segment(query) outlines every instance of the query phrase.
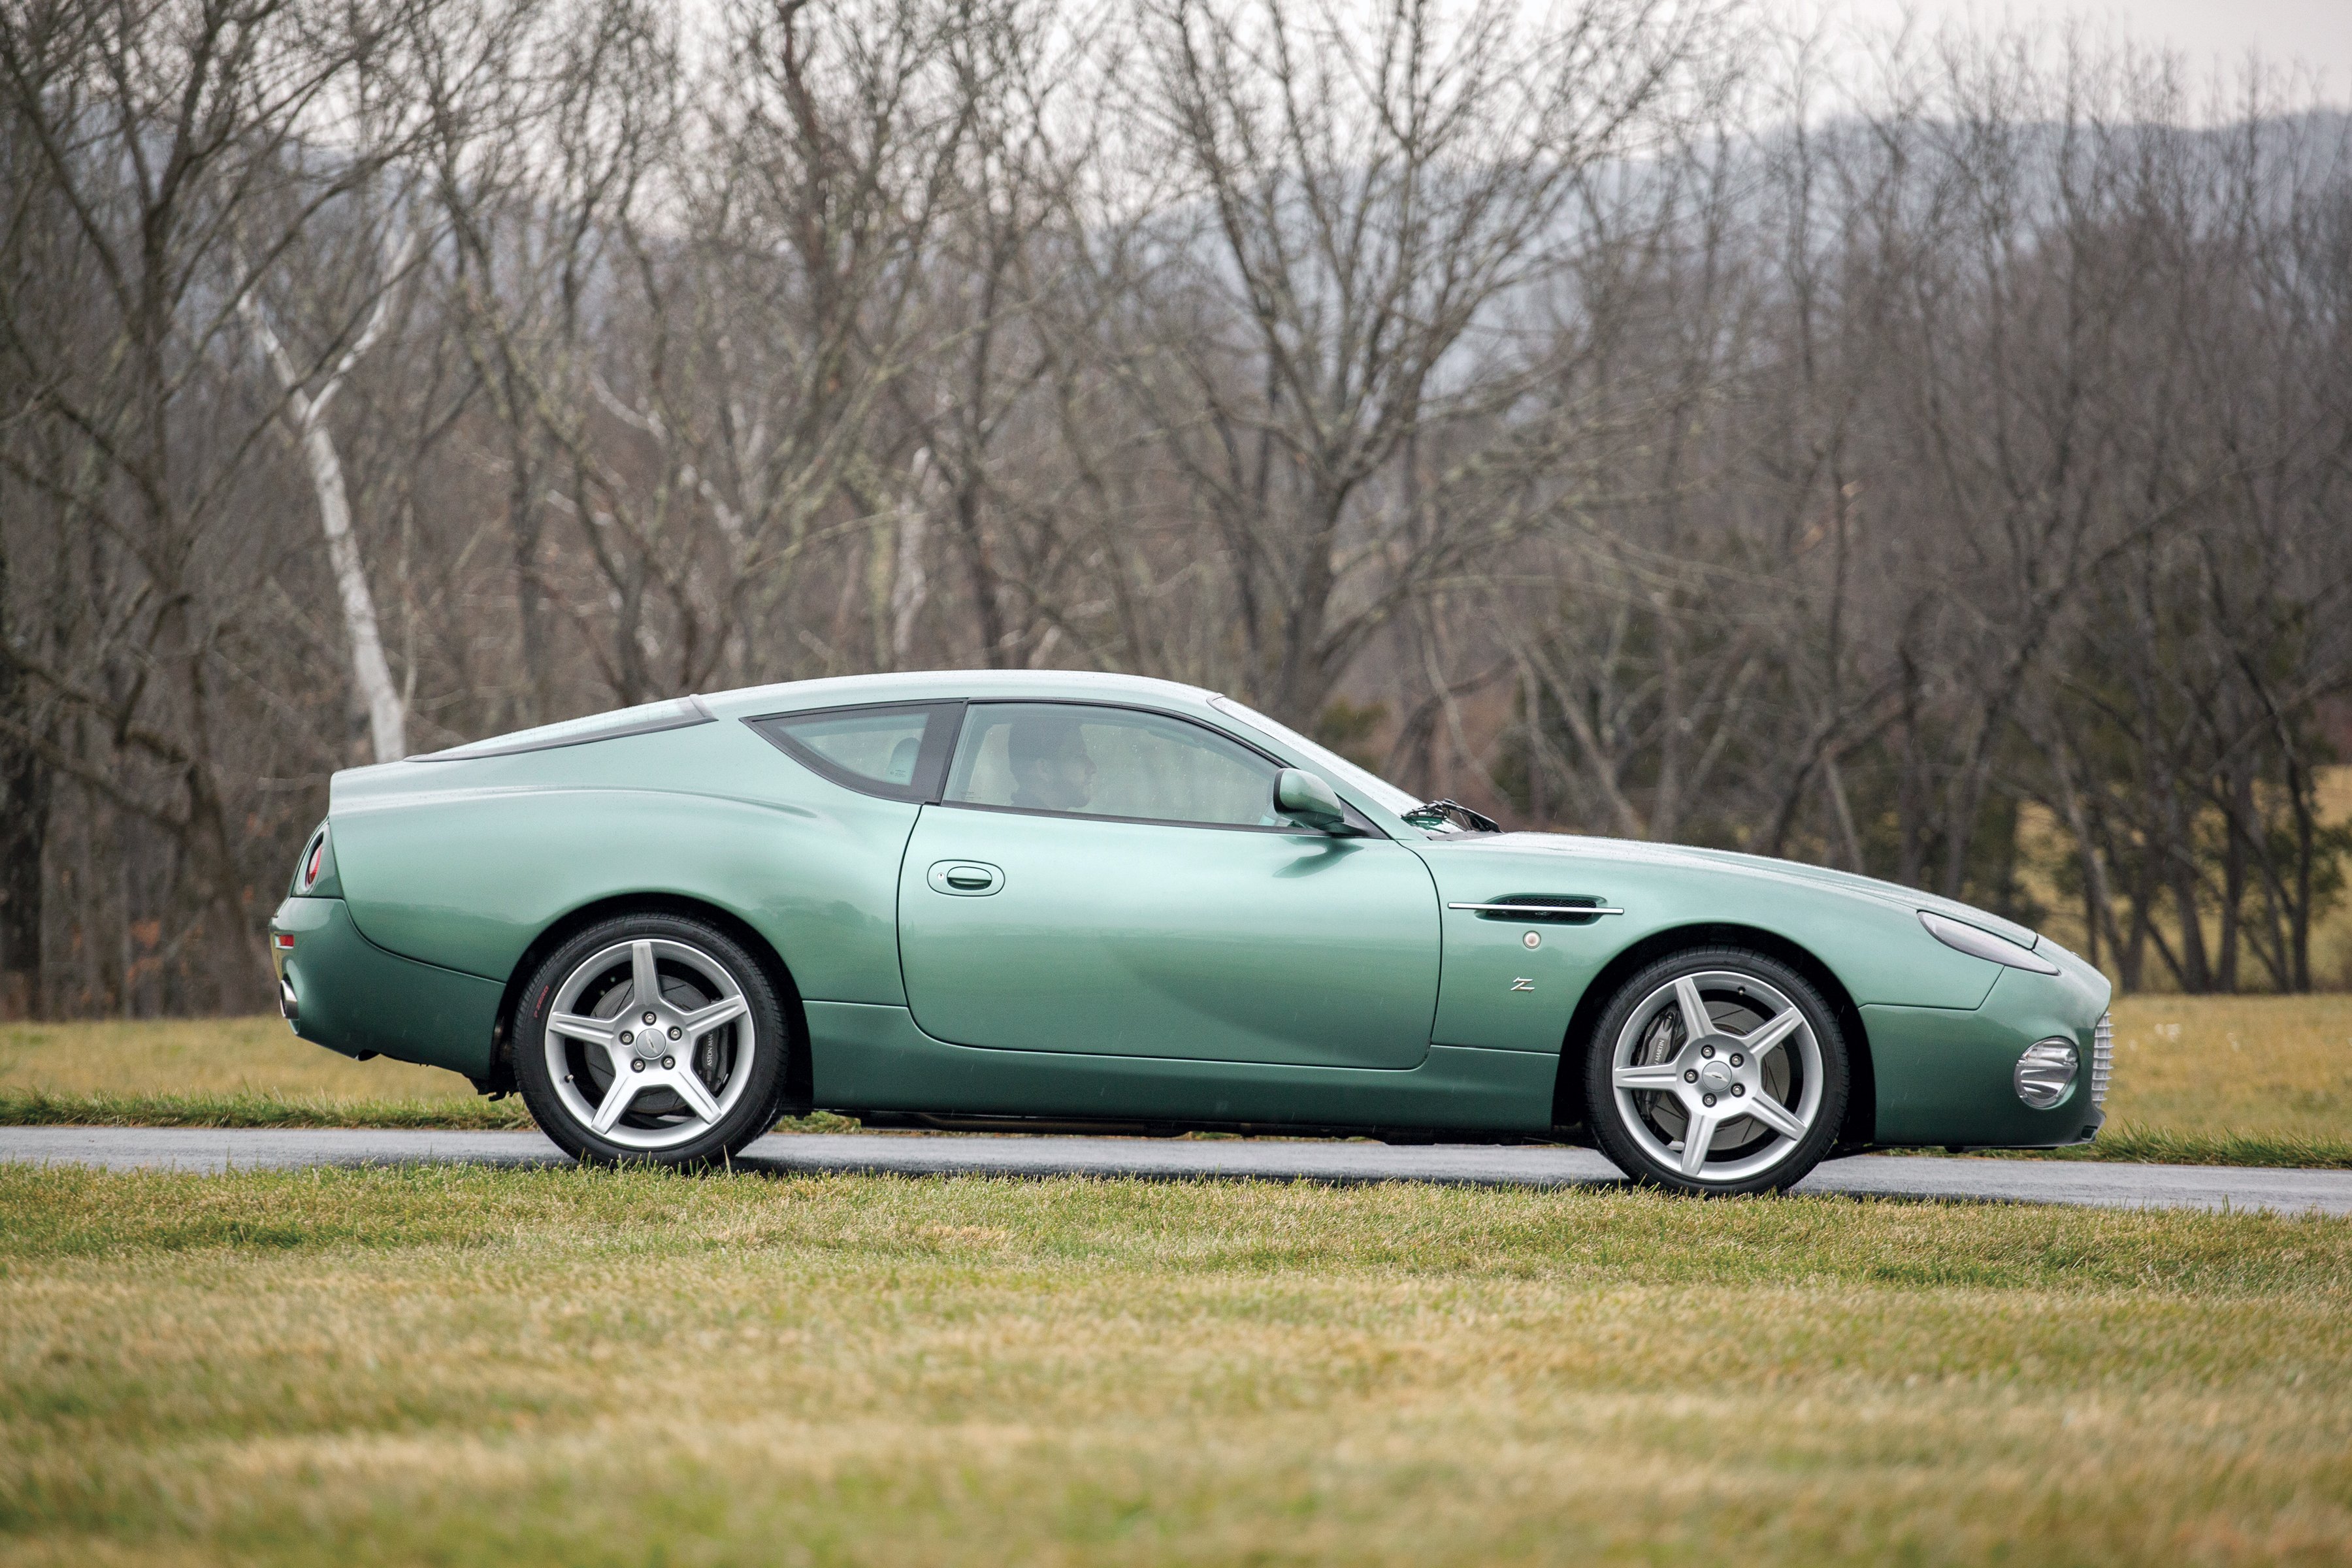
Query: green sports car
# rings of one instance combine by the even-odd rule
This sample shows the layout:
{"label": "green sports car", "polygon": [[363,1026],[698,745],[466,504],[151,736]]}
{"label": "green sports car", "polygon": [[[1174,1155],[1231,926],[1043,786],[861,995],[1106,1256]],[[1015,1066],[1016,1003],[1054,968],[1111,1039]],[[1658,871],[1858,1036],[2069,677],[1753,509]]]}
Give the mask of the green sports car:
{"label": "green sports car", "polygon": [[547,1135],[581,1159],[698,1163],[733,1153],[783,1115],[825,1107],[877,1125],[1589,1142],[1638,1181],[1709,1194],[1784,1189],[1829,1153],[1884,1145],[2058,1146],[2095,1137],[2109,1065],[2106,979],[2046,938],[1981,910],[1857,876],[1734,853],[1500,829],[1452,802],[1424,803],[1229,698],[1166,681],[1081,673],[974,671],[815,680],[657,703],[341,773],[270,929],[284,1013],[300,1037],[362,1058],[380,1054],[463,1072],[485,1093],[519,1092]]}

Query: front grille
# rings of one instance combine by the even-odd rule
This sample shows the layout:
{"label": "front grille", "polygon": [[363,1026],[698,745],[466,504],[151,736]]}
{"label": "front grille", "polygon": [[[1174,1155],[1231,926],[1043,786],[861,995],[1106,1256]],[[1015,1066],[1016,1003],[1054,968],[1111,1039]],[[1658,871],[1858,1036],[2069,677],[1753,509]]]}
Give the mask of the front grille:
{"label": "front grille", "polygon": [[2091,1098],[2094,1108],[2102,1108],[2111,1077],[2113,1050],[2113,1033],[2112,1014],[2102,1015],[2095,1028],[2091,1076]]}

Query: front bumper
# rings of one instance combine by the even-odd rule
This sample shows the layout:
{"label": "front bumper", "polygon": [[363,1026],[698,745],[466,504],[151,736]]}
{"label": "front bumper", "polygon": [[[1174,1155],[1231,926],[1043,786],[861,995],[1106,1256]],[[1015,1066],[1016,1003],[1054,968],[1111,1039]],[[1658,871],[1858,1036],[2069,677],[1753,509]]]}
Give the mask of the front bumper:
{"label": "front bumper", "polygon": [[341,898],[292,897],[280,903],[270,922],[270,948],[280,987],[280,1008],[299,1037],[362,1060],[374,1054],[451,1069],[478,1079],[489,1077],[495,1050],[494,1032],[503,989],[498,983],[394,954],[373,945],[357,930]]}
{"label": "front bumper", "polygon": [[[2112,993],[2105,977],[2078,960],[2064,961],[2057,976],[2004,968],[1984,1004],[1973,1011],[1871,1005],[1860,1009],[1868,1037],[1877,1089],[1876,1143],[1975,1147],[2056,1148],[2091,1141],[2104,1123],[2099,1032]],[[2054,1037],[2074,1041],[2079,1067],[2066,1095],[2047,1110],[2035,1110],[2019,1099],[2012,1078],[2019,1057],[2031,1044]]]}

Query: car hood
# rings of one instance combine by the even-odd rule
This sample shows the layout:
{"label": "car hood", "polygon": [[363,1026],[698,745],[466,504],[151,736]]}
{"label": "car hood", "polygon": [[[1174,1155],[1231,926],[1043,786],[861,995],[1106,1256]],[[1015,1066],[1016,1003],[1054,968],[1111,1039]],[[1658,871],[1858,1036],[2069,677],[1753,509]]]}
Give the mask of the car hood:
{"label": "car hood", "polygon": [[1904,910],[1929,910],[1977,927],[2031,949],[2042,940],[2033,930],[1972,906],[1866,876],[1785,860],[1722,850],[1562,834],[1513,832],[1497,835],[1464,836],[1441,841],[1448,847],[1486,853],[1567,856],[1584,860],[1629,865],[1712,868],[1732,875],[1833,889]]}

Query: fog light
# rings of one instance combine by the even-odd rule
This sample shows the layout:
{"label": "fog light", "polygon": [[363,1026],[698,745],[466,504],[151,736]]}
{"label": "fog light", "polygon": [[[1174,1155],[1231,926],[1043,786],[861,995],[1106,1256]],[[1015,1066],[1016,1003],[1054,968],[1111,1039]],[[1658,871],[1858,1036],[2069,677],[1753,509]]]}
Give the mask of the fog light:
{"label": "fog light", "polygon": [[2078,1057],[2073,1041],[2053,1037],[2030,1046],[2021,1056],[2014,1070],[2014,1085],[2020,1100],[2032,1109],[2045,1110],[2055,1106],[2067,1097],[2078,1071]]}

